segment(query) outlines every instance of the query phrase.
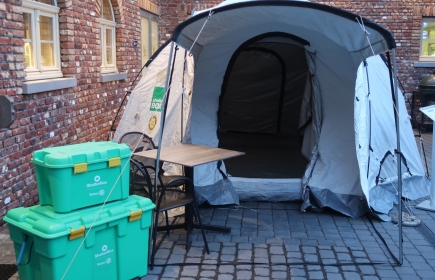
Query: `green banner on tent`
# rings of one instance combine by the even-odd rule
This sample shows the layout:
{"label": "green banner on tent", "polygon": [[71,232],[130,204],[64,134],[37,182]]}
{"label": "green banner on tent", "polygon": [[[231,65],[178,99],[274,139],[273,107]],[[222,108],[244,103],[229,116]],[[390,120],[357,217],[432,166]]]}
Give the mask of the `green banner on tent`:
{"label": "green banner on tent", "polygon": [[154,90],[150,106],[150,111],[152,111],[161,112],[162,108],[162,102],[164,94],[164,88],[162,87],[155,87]]}

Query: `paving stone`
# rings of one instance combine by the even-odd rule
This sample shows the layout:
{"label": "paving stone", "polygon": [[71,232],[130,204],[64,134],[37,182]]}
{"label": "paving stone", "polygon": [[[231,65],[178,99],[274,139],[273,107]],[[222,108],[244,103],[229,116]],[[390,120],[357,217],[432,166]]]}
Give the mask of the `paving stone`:
{"label": "paving stone", "polygon": [[252,272],[250,271],[243,270],[241,271],[237,271],[236,276],[237,274],[237,279],[251,279],[252,277]]}
{"label": "paving stone", "polygon": [[204,270],[200,272],[200,276],[203,277],[208,277],[212,278],[215,277],[216,273],[216,271],[210,270]]}
{"label": "paving stone", "polygon": [[231,262],[235,260],[235,255],[221,255],[220,258],[221,261],[226,262]]}
{"label": "paving stone", "polygon": [[183,276],[195,277],[198,276],[199,272],[199,267],[197,266],[185,266],[181,271],[180,275]]}
{"label": "paving stone", "polygon": [[349,255],[351,254],[345,253],[337,253],[337,259],[342,262],[344,261],[348,262],[352,260],[351,256]]}
{"label": "paving stone", "polygon": [[268,252],[269,251],[265,248],[255,248],[254,251],[254,256],[257,257],[262,257],[267,256]]}
{"label": "paving stone", "polygon": [[286,272],[284,271],[272,271],[271,276],[272,279],[288,279],[288,276]]}
{"label": "paving stone", "polygon": [[252,250],[238,250],[238,254],[237,256],[238,260],[242,260],[246,261],[247,260],[251,260],[252,256]]}
{"label": "paving stone", "polygon": [[301,246],[303,252],[307,254],[308,253],[314,254],[317,253],[316,247],[308,246]]}
{"label": "paving stone", "polygon": [[323,279],[325,278],[322,272],[320,271],[308,271],[308,275],[309,279]]}
{"label": "paving stone", "polygon": [[335,256],[333,252],[329,250],[319,250],[320,257],[323,259],[328,258],[335,258]]}
{"label": "paving stone", "polygon": [[180,255],[170,255],[168,260],[168,264],[179,263],[184,263],[185,257],[186,256]]}
{"label": "paving stone", "polygon": [[280,264],[284,263],[284,265],[287,261],[286,262],[286,257],[282,255],[283,256],[279,255],[272,255],[270,259],[270,262],[274,264]]}
{"label": "paving stone", "polygon": [[315,254],[304,254],[304,259],[306,262],[315,263],[313,262],[318,262],[319,260],[317,255]]}
{"label": "paving stone", "polygon": [[341,275],[337,273],[327,273],[326,275],[326,279],[329,280],[343,280],[343,279],[342,275]]}
{"label": "paving stone", "polygon": [[399,275],[416,275],[416,273],[414,269],[410,267],[406,267],[400,266],[402,267],[395,267],[394,269],[397,273]]}
{"label": "paving stone", "polygon": [[284,251],[282,246],[270,246],[270,249],[269,250],[271,254],[284,254]]}
{"label": "paving stone", "polygon": [[416,270],[417,275],[423,278],[429,278],[434,276],[432,275],[435,275],[434,271],[432,270]]}
{"label": "paving stone", "polygon": [[373,266],[364,265],[360,265],[359,268],[362,274],[367,275],[372,275],[376,274],[375,270]]}
{"label": "paving stone", "polygon": [[335,252],[340,253],[348,253],[349,251],[347,247],[339,246],[337,246],[333,248]]}
{"label": "paving stone", "polygon": [[248,243],[240,243],[242,244],[238,244],[238,249],[241,250],[251,250],[252,248],[252,244]]}
{"label": "paving stone", "polygon": [[268,258],[254,258],[254,263],[258,263],[269,264],[270,262]]}
{"label": "paving stone", "polygon": [[301,244],[303,245],[312,246],[316,246],[318,245],[318,241],[313,239],[301,239]]}
{"label": "paving stone", "polygon": [[344,279],[355,280],[361,279],[360,275],[358,273],[354,272],[343,272],[343,277]]}
{"label": "paving stone", "polygon": [[[157,280],[159,279],[159,275],[147,275],[143,277],[142,276],[141,280]],[[14,278],[13,277],[9,278],[9,280],[18,280],[18,277]]]}
{"label": "paving stone", "polygon": [[380,278],[376,276],[363,276],[363,280],[380,280]]}
{"label": "paving stone", "polygon": [[339,273],[339,268],[334,266],[325,266],[324,269],[326,273],[332,273],[330,274]]}
{"label": "paving stone", "polygon": [[220,280],[233,280],[234,278],[232,275],[228,274],[219,274],[217,279]]}
{"label": "paving stone", "polygon": [[259,267],[255,267],[254,270],[256,276],[269,276],[270,272],[269,268]]}
{"label": "paving stone", "polygon": [[395,270],[388,269],[382,270],[384,269],[376,269],[376,271],[378,275],[381,279],[388,278],[397,278],[398,276],[398,275]]}
{"label": "paving stone", "polygon": [[163,271],[162,276],[163,277],[165,277],[175,279],[173,278],[178,278],[180,273],[181,268],[178,266],[166,266]]}
{"label": "paving stone", "polygon": [[249,243],[252,243],[256,245],[258,244],[262,244],[262,245],[266,243],[266,242],[264,237],[257,237],[253,236],[255,237],[249,237],[248,240],[249,238]]}
{"label": "paving stone", "polygon": [[305,271],[304,269],[296,268],[290,268],[290,276],[305,276]]}
{"label": "paving stone", "polygon": [[219,266],[219,269],[218,269],[220,273],[227,274],[233,274],[235,270],[235,266],[231,265],[223,265]]}
{"label": "paving stone", "polygon": [[252,265],[237,265],[236,268],[238,270],[252,270]]}

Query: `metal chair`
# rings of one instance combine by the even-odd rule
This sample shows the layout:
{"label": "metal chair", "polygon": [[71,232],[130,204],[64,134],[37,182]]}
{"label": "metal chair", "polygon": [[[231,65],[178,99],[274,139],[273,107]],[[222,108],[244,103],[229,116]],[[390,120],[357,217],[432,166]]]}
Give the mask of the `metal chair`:
{"label": "metal chair", "polygon": [[[153,141],[151,137],[141,132],[133,131],[134,132],[129,132],[122,135],[118,142],[127,144],[130,148],[132,153],[148,150],[155,149],[157,148]],[[168,183],[172,180],[183,175],[164,175],[163,164],[161,162],[159,169],[159,173],[160,175],[157,182],[158,187],[159,187]],[[133,155],[132,158],[142,165],[143,169],[145,166],[150,167],[155,167],[155,160],[137,156]],[[156,169],[155,168],[151,169],[147,168],[149,173],[152,185],[153,187],[155,184],[155,180],[156,176],[154,173]],[[142,192],[144,189],[143,187],[139,186],[139,188],[135,189],[130,188],[130,193],[133,194],[138,191]],[[130,187],[138,186],[137,184]],[[136,170],[131,170],[132,173]],[[144,180],[142,183],[146,183]]]}
{"label": "metal chair", "polygon": [[[150,177],[147,170],[154,167],[143,167],[140,163],[133,159],[132,158],[131,163],[136,171],[133,175],[132,179],[132,184],[136,184],[136,180],[137,176],[141,179],[137,181],[143,180],[147,181],[143,186],[148,187],[147,191],[155,204],[156,204],[154,222],[152,230],[152,239],[153,241],[150,259],[150,269],[152,270],[154,266],[154,260],[156,252],[165,238],[169,233],[169,223],[167,211],[184,206],[185,207],[191,207],[193,215],[192,217],[185,217],[187,234],[186,241],[186,250],[189,250],[189,236],[192,230],[193,224],[193,217],[198,221],[204,241],[204,246],[207,253],[209,254],[209,249],[205,233],[199,213],[199,210],[195,202],[195,197],[194,190],[192,193],[185,191],[189,188],[179,188],[180,185],[184,185],[191,184],[193,190],[193,184],[192,180],[186,177],[178,177],[163,185],[155,191],[152,186]],[[158,244],[157,243],[157,232],[159,224],[159,214],[165,211],[166,227],[166,232]]]}

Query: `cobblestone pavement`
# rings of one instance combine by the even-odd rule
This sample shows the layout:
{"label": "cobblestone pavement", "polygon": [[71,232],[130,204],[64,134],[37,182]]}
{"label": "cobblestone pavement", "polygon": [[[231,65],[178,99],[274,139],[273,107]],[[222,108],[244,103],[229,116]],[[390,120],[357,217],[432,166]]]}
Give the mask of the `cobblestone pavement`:
{"label": "cobblestone pavement", "polygon": [[[221,280],[240,279],[362,279],[367,280],[382,279],[435,279],[435,212],[417,209],[416,205],[427,198],[407,204],[407,208],[423,221],[418,227],[403,227],[403,265],[398,265],[399,253],[399,228],[391,222],[383,222],[366,216],[359,218],[349,218],[332,211],[320,212],[300,212],[300,203],[242,202],[239,207],[205,207],[200,209],[203,223],[229,226],[233,230],[228,234],[208,231],[207,236],[211,254],[204,253],[202,237],[199,230],[194,230],[191,236],[192,246],[187,253],[185,249],[185,230],[175,230],[165,239],[156,255],[156,266],[141,280],[158,279],[217,279]],[[0,263],[15,263],[15,257],[7,231],[0,232]],[[424,133],[422,137],[427,158],[429,172],[431,167],[431,149],[432,133]],[[9,279],[18,279],[17,274]],[[397,214],[397,210],[392,210],[392,214]]]}

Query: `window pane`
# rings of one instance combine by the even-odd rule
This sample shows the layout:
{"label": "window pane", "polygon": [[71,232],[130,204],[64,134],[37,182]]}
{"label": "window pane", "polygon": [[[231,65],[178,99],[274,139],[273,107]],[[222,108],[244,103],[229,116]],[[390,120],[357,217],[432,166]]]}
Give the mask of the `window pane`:
{"label": "window pane", "polygon": [[109,64],[113,64],[113,57],[112,48],[113,50],[112,41],[112,31],[111,29],[107,29],[105,30],[106,40],[106,62],[109,66]]}
{"label": "window pane", "polygon": [[158,23],[155,21],[151,21],[151,26],[152,28],[151,32],[152,48],[152,55],[156,50],[157,52],[158,46]]}
{"label": "window pane", "polygon": [[41,57],[42,61],[41,62],[42,66],[46,67],[47,66],[55,66],[54,60],[53,31],[53,24],[52,20],[54,20],[50,17],[40,16],[40,29],[41,51]]}
{"label": "window pane", "polygon": [[108,20],[113,21],[112,13],[111,8],[111,6],[108,0],[103,0],[102,11],[102,18]]}
{"label": "window pane", "polygon": [[52,29],[53,31],[52,24],[52,18],[50,17],[40,16],[40,38],[41,40],[45,40],[52,41],[53,36]]}
{"label": "window pane", "polygon": [[36,0],[36,2],[38,2],[50,5],[54,5],[53,2],[53,0]]}
{"label": "window pane", "polygon": [[27,67],[35,67],[34,60],[33,48],[32,37],[32,31],[31,27],[32,15],[28,13],[23,13],[24,34],[24,39],[25,65]]}
{"label": "window pane", "polygon": [[435,19],[431,20],[423,20],[423,28],[421,36],[422,40],[421,47],[421,51],[420,55],[423,56],[435,56]]}
{"label": "window pane", "polygon": [[41,46],[42,66],[55,66],[54,59],[53,44],[51,43],[41,43]]}
{"label": "window pane", "polygon": [[150,56],[149,51],[149,25],[148,21],[150,21],[146,18],[142,17],[141,20],[141,40],[142,60],[142,64],[143,64],[148,60]]}

